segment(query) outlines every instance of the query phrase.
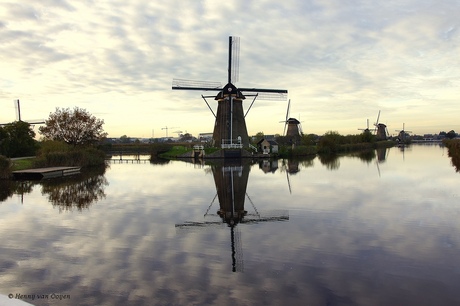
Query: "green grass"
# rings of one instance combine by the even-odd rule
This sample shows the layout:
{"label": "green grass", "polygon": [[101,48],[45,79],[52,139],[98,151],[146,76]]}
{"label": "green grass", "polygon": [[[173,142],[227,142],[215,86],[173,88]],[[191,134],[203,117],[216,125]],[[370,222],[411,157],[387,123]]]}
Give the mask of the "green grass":
{"label": "green grass", "polygon": [[160,154],[160,157],[167,158],[173,158],[185,153],[192,150],[191,148],[188,148],[184,146],[173,146],[170,150],[164,153]]}
{"label": "green grass", "polygon": [[21,170],[27,169],[34,168],[34,164],[35,158],[28,158],[26,159],[13,160],[12,163],[12,171]]}

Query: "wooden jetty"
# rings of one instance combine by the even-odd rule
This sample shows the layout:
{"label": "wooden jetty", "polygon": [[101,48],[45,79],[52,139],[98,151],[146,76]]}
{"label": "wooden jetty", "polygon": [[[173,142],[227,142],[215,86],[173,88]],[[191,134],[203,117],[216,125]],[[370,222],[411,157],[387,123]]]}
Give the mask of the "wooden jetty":
{"label": "wooden jetty", "polygon": [[61,177],[78,174],[80,173],[80,167],[48,167],[46,168],[40,168],[21,170],[13,171],[12,173],[14,179],[36,180],[54,178]]}

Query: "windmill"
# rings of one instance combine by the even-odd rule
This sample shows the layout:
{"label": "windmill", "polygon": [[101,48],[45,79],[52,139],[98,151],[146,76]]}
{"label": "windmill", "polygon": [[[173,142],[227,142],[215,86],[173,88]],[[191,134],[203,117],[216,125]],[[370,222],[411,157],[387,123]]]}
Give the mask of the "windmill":
{"label": "windmill", "polygon": [[401,143],[407,143],[405,142],[409,141],[409,134],[407,133],[412,133],[412,131],[406,131],[405,128],[405,123],[403,123],[403,127],[402,130],[396,130],[394,131],[399,132],[398,136],[397,141]]}
{"label": "windmill", "polygon": [[[293,138],[300,138],[302,134],[302,131],[301,122],[295,118],[289,117],[290,111],[290,99],[289,99],[286,113],[286,117],[284,121],[280,121],[280,123],[285,123],[284,127],[283,136],[285,136]],[[287,131],[286,133],[286,129],[287,127]]]}
{"label": "windmill", "polygon": [[364,132],[370,132],[369,125],[369,119],[367,119],[367,128],[363,129],[362,128],[358,128],[358,130],[360,130]]}
{"label": "windmill", "polygon": [[[28,120],[22,120],[21,116],[21,112],[20,103],[19,99],[15,99],[14,102],[16,113],[16,121],[20,121],[25,122],[31,124],[29,125],[44,124],[45,122],[46,121],[42,119]],[[6,123],[4,124],[0,124],[0,126],[8,124]]]}
{"label": "windmill", "polygon": [[387,140],[387,138],[389,135],[386,124],[380,123],[379,122],[380,113],[381,111],[379,110],[376,122],[374,124],[375,127],[374,131],[378,140]]}
{"label": "windmill", "polygon": [[[203,217],[218,216],[220,220],[216,221],[190,221],[175,225],[176,229],[184,230],[209,228],[226,224],[230,231],[231,252],[232,262],[232,272],[242,272],[243,268],[241,232],[237,230],[237,224],[251,224],[263,222],[284,221],[289,221],[289,214],[285,211],[277,211],[270,214],[261,215],[246,191],[250,168],[248,163],[243,164],[234,162],[227,162],[222,165],[215,165],[211,167],[217,192]],[[209,214],[213,204],[217,198],[220,206],[216,215]],[[245,210],[244,204],[246,198],[250,201],[254,210],[253,214]]]}
{"label": "windmill", "polygon": [[[227,83],[223,88],[220,82],[208,82],[179,79],[173,79],[172,86],[173,90],[215,91],[218,94],[210,96],[201,95],[215,118],[212,145],[219,146],[223,149],[240,149],[244,146],[249,147],[249,139],[245,119],[256,98],[262,99],[275,100],[285,99],[287,94],[287,90],[277,89],[245,88],[238,88],[233,84],[238,81],[239,61],[239,37],[229,36],[228,59],[228,72]],[[254,99],[244,115],[242,101],[251,96]],[[214,112],[205,98],[213,98],[218,101],[217,112]]]}

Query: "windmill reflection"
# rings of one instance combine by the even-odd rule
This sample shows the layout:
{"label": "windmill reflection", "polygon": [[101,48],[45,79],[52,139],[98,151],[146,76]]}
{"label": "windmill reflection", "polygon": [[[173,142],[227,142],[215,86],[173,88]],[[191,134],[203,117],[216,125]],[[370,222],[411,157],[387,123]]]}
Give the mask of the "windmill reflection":
{"label": "windmill reflection", "polygon": [[[197,222],[191,221],[180,224],[175,224],[176,228],[186,229],[211,226],[213,225],[226,224],[230,231],[231,252],[232,262],[232,272],[243,272],[243,265],[241,239],[241,233],[236,228],[239,223],[255,223],[273,221],[285,221],[289,220],[289,214],[285,211],[281,211],[273,212],[269,214],[261,215],[246,191],[250,169],[250,164],[241,159],[235,160],[227,159],[220,164],[211,166],[217,192],[215,196],[204,215],[205,218],[213,215],[209,213],[216,199],[219,201],[219,208],[215,216],[219,217],[220,221],[205,221]],[[245,200],[247,197],[252,206],[254,212],[249,213],[245,208]]]}
{"label": "windmill reflection", "polygon": [[388,154],[390,149],[388,148],[378,148],[376,149],[377,153],[377,158],[379,163],[382,163],[386,161]]}

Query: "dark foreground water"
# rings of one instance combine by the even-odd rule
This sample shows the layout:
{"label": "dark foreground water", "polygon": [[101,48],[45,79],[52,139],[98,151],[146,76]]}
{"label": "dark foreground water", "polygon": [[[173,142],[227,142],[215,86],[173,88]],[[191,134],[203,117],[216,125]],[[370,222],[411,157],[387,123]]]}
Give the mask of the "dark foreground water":
{"label": "dark foreground water", "polygon": [[451,164],[446,149],[435,145],[427,146],[415,145],[404,150],[396,148],[372,154],[325,159],[317,157],[302,161],[261,162],[253,164],[230,163],[208,166],[176,161],[165,164],[113,164],[106,170],[63,181],[23,182],[16,184],[0,183],[0,293],[40,305],[460,305],[460,175]]}

